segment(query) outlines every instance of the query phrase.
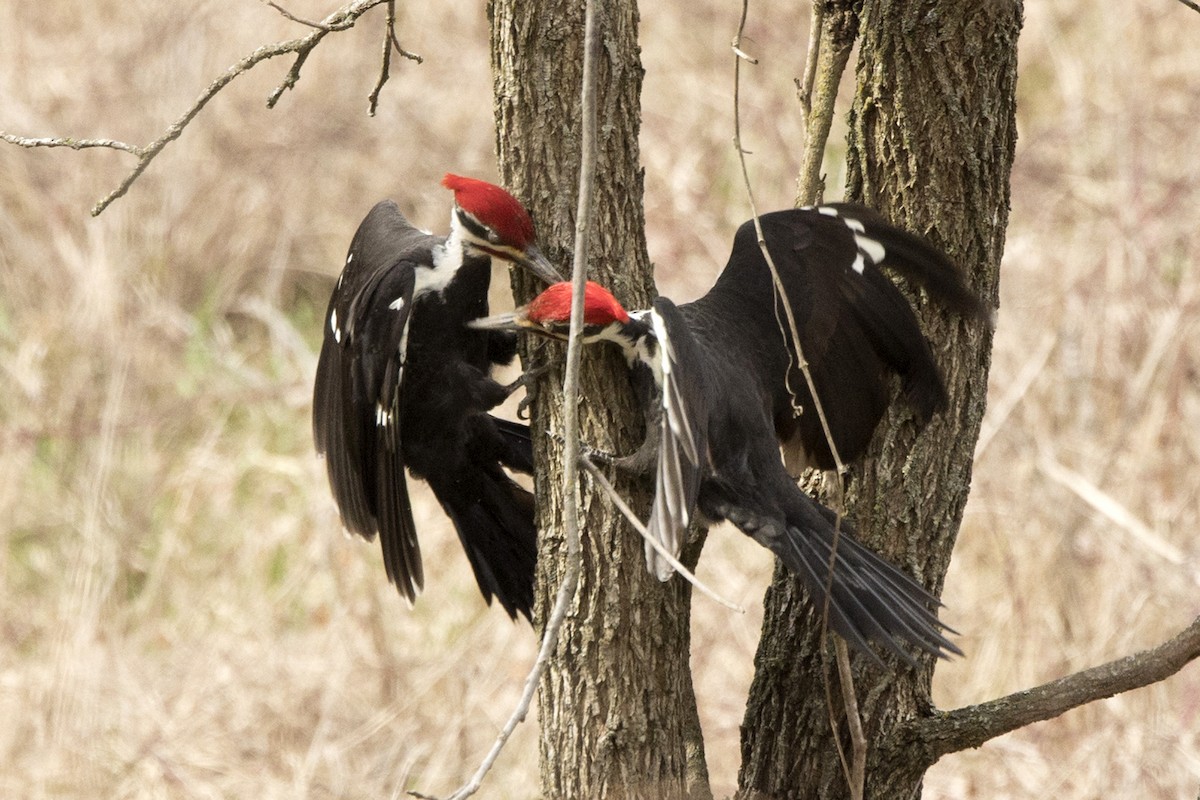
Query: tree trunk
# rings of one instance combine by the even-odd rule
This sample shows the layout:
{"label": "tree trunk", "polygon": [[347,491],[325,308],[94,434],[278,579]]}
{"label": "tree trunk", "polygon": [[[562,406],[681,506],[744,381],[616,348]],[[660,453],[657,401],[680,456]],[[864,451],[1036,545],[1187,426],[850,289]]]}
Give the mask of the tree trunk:
{"label": "tree trunk", "polygon": [[[850,119],[848,198],[872,205],[899,224],[928,235],[970,273],[972,283],[983,297],[995,300],[1008,211],[1009,180],[1016,138],[1015,99],[1017,42],[1021,21],[1020,0],[986,2],[870,0],[863,6],[856,95]],[[918,300],[921,321],[945,374],[952,407],[918,435],[910,414],[895,408],[879,430],[869,455],[852,469],[845,510],[868,543],[939,595],[969,489],[973,452],[985,406],[991,335],[978,324],[964,322]],[[833,740],[823,685],[827,668],[833,697],[841,697],[829,645],[819,640],[819,624],[797,582],[778,569],[766,597],[763,633],[743,729],[738,798],[838,798],[850,796]],[[857,656],[853,658],[856,687],[868,743],[866,797],[918,797],[923,775],[934,759],[925,752],[898,752],[888,739],[901,721],[933,713],[929,697],[933,666],[927,658],[916,673],[888,656],[886,673]],[[839,739],[849,749],[840,698],[834,701]]]}
{"label": "tree trunk", "polygon": [[[679,578],[661,585],[646,570],[641,540],[589,481],[579,486],[583,556],[582,576],[553,659],[540,687],[541,793],[547,798],[711,798],[689,668],[690,587]],[[571,261],[580,158],[584,4],[578,0],[493,0],[490,7],[498,159],[502,181],[528,203],[547,256],[565,272]],[[627,307],[646,308],[654,286],[645,245],[642,178],[638,147],[642,71],[637,40],[636,0],[615,0],[598,8],[597,98],[598,151],[588,276],[607,285]],[[561,429],[561,370],[540,380],[532,410],[538,469],[537,494],[540,535],[537,616],[541,629],[553,603],[563,566],[561,447],[544,431]],[[641,437],[642,425],[623,360],[608,347],[586,348],[581,375],[581,430],[584,441],[601,449],[628,452]],[[616,477],[616,488],[644,515],[649,503],[648,492]],[[518,303],[528,301],[536,287],[518,273],[513,284]],[[534,356],[561,363],[561,349],[553,344]]]}

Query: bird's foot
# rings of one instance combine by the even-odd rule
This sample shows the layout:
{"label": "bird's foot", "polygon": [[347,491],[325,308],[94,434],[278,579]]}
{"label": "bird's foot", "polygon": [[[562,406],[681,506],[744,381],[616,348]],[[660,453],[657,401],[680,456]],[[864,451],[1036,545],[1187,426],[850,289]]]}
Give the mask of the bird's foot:
{"label": "bird's foot", "polygon": [[529,407],[532,401],[532,393],[528,390],[536,381],[550,370],[553,364],[547,361],[528,367],[515,381],[503,387],[508,396],[519,388],[525,387],[527,391],[525,396],[519,401],[516,412],[518,419],[523,420],[529,420]]}

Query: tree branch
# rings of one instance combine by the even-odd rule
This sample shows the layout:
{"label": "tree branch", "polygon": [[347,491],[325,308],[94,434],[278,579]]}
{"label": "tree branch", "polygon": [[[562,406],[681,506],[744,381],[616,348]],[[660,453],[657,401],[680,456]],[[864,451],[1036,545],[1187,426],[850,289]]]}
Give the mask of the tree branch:
{"label": "tree branch", "polygon": [[857,35],[858,21],[850,3],[828,3],[824,0],[814,0],[809,54],[803,79],[797,83],[805,134],[805,139],[797,185],[796,205],[810,205],[819,201],[825,191],[821,172],[826,145],[831,129],[838,89]]}
{"label": "tree branch", "polygon": [[123,195],[165,147],[180,136],[188,125],[215,95],[236,78],[262,62],[284,55],[296,54],[296,59],[282,82],[268,97],[267,108],[273,108],[283,92],[294,87],[299,80],[301,67],[311,52],[327,34],[350,29],[365,12],[389,0],[355,0],[331,14],[319,23],[309,23],[294,17],[273,3],[269,4],[289,18],[316,29],[306,36],[260,47],[230,67],[204,90],[188,109],[155,140],[144,147],[140,147],[109,139],[79,139],[64,137],[29,138],[0,131],[3,141],[27,147],[68,147],[76,150],[97,147],[119,150],[136,155],[138,160],[134,168],[117,187],[91,209],[92,216],[98,216],[113,202]]}
{"label": "tree branch", "polygon": [[914,746],[926,755],[928,764],[934,763],[944,755],[979,746],[988,740],[1033,723],[1050,719],[1079,706],[1164,680],[1200,656],[1200,616],[1185,629],[1168,641],[1154,648],[1064,677],[1036,687],[983,703],[910,721],[901,726],[886,747],[890,752],[911,754]]}

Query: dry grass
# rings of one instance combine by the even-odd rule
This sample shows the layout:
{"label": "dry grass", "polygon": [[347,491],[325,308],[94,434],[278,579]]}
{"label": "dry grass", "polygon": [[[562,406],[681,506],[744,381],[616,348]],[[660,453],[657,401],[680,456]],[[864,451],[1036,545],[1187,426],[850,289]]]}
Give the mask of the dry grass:
{"label": "dry grass", "polygon": [[[376,120],[363,115],[377,65],[378,31],[364,29],[330,39],[310,60],[299,88],[268,113],[263,100],[287,67],[279,62],[236,82],[101,220],[84,215],[131,164],[122,154],[0,150],[0,444],[0,628],[0,797],[374,797],[448,790],[471,771],[509,708],[534,649],[528,629],[483,608],[450,529],[429,499],[421,497],[430,589],[411,612],[385,584],[375,549],[342,536],[309,438],[308,407],[319,314],[350,234],[373,200],[392,195],[423,225],[442,227],[448,199],[435,183],[444,170],[493,175],[486,23],[481,7],[408,3],[402,41],[428,59],[421,67],[399,62]],[[1200,339],[1195,208],[1200,207],[1200,18],[1170,1],[1099,10],[1075,0],[1030,4],[1022,54],[1021,131],[985,444],[945,600],[970,656],[939,671],[935,699],[944,708],[993,697],[1160,641],[1198,614],[1196,529],[1200,528]],[[147,140],[241,53],[299,30],[260,3],[66,3],[0,5],[0,129]],[[733,227],[746,215],[730,146],[729,43],[737,8],[712,4],[645,4],[647,218],[662,291],[681,299],[696,295],[720,269]],[[926,781],[926,797],[1193,797],[1200,782],[1200,681],[1194,667],[1165,684],[1082,709],[937,764]],[[747,46],[763,60],[743,90],[746,135],[762,209],[791,203],[798,124],[791,79],[799,73],[805,18],[786,8],[755,10]],[[701,600],[695,608],[695,665],[716,792],[729,793],[736,777],[738,727],[758,631],[757,611],[742,619]],[[729,598],[756,608],[771,565],[763,552],[734,534],[713,536],[701,576]],[[501,761],[487,795],[527,799],[536,795],[535,729],[525,725]],[[310,0],[288,6],[313,18],[326,6]]]}

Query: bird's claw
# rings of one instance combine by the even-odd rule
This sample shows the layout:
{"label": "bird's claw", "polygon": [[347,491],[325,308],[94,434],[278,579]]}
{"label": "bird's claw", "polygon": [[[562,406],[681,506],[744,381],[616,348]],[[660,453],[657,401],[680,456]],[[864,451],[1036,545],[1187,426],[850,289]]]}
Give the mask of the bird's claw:
{"label": "bird's claw", "polygon": [[536,381],[550,370],[552,364],[547,361],[528,368],[515,380],[504,387],[509,396],[522,386],[527,388],[526,394],[519,402],[516,410],[516,414],[519,420],[527,421],[530,419],[529,410],[532,400],[532,396],[529,389]]}

